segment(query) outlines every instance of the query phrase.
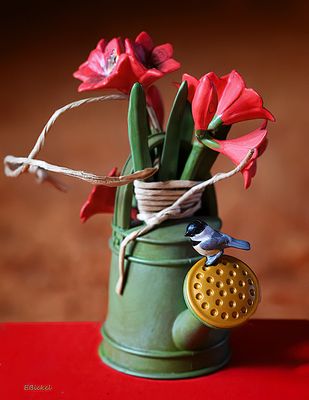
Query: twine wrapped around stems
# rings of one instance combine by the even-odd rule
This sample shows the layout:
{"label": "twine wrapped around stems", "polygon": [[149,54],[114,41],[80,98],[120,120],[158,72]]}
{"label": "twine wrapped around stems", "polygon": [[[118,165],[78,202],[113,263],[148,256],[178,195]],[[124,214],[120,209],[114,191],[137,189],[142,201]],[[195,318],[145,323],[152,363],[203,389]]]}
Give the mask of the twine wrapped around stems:
{"label": "twine wrapped around stems", "polygon": [[[147,210],[148,215],[143,212],[145,204],[142,204],[141,211],[142,218],[145,222],[144,226],[130,233],[121,243],[119,253],[119,276],[115,290],[118,295],[122,294],[124,286],[124,264],[126,249],[127,245],[138,237],[144,235],[163,222],[169,219],[175,219],[184,217],[184,211],[188,210],[187,217],[192,216],[197,209],[201,207],[197,200],[196,206],[192,206],[191,209],[187,207],[189,203],[194,204],[194,202],[202,193],[207,186],[215,184],[215,183],[233,176],[243,169],[248,164],[254,153],[254,149],[250,149],[244,159],[233,169],[225,173],[218,173],[211,178],[203,182],[194,182],[194,185],[188,184],[188,189],[170,205],[157,212],[150,212],[148,208]],[[147,194],[147,189],[143,190],[143,187],[151,187],[148,185],[153,185],[155,191],[156,183],[159,184],[157,188],[164,184],[171,189],[177,189],[177,185],[181,185],[181,181],[171,181],[167,182],[154,182],[150,184],[144,183],[134,183],[138,190],[138,197],[143,198],[142,196],[149,197],[149,191]],[[167,191],[166,200],[171,191]],[[155,196],[153,196],[153,202],[156,203]],[[155,211],[157,205],[154,204],[154,211]],[[193,182],[191,181],[183,181],[186,182]]]}

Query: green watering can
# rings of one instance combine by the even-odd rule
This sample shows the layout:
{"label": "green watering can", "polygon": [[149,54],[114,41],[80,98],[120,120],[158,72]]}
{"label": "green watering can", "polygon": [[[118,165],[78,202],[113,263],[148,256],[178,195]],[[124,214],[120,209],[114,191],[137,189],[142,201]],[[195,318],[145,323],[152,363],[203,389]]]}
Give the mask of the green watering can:
{"label": "green watering can", "polygon": [[[228,362],[230,355],[228,340],[228,330],[212,328],[206,325],[187,307],[183,291],[185,277],[191,267],[200,259],[184,234],[189,219],[166,222],[147,234],[138,238],[128,246],[125,264],[126,270],[125,287],[121,296],[115,292],[118,276],[118,266],[119,246],[124,237],[139,227],[131,227],[130,213],[133,196],[132,184],[118,188],[116,198],[112,239],[110,243],[112,254],[110,274],[108,316],[102,328],[103,340],[99,350],[102,360],[114,369],[137,376],[164,379],[172,379],[198,376],[215,371]],[[163,134],[151,135],[148,141],[150,150],[157,147],[163,140]],[[220,219],[212,215],[205,220],[216,229],[220,229]],[[132,161],[130,157],[123,170],[124,174],[133,171]]]}
{"label": "green watering can", "polygon": [[[118,187],[116,196],[112,239],[110,245],[112,252],[110,275],[108,315],[102,328],[103,340],[99,350],[102,360],[108,365],[120,371],[137,376],[162,379],[172,379],[192,377],[210,373],[222,367],[230,359],[229,338],[229,329],[242,323],[252,315],[258,303],[258,283],[254,274],[247,265],[231,256],[222,256],[217,266],[205,267],[205,259],[198,257],[189,240],[184,235],[186,226],[191,219],[181,219],[165,222],[148,233],[138,237],[126,247],[124,289],[122,295],[116,293],[115,288],[119,277],[118,264],[120,244],[125,237],[142,226],[135,220],[131,221],[131,210],[136,201],[133,191],[133,184]],[[187,105],[187,86],[184,82],[178,91],[167,126],[166,134],[150,132],[148,127],[145,97],[142,87],[136,84],[131,91],[128,118],[128,123],[131,154],[122,172],[125,175],[153,165],[153,160],[160,156],[161,164],[158,177],[162,181],[176,178],[178,148],[186,145],[191,147],[192,127],[188,127],[186,140],[181,140],[184,129],[183,118]],[[217,215],[217,206],[214,188],[210,185],[204,192],[199,216],[215,229],[220,229],[221,222]],[[204,150],[208,152],[201,169],[197,168],[196,180],[205,180],[218,153],[208,150]],[[229,127],[221,132],[221,140],[226,137]]]}

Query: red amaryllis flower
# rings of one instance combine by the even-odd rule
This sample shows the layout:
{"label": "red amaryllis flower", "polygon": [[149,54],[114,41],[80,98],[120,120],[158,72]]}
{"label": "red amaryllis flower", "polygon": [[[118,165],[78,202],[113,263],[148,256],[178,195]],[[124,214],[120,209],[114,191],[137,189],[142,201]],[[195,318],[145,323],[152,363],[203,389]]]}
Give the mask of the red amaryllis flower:
{"label": "red amaryllis flower", "polygon": [[[117,187],[111,187],[102,185],[98,185],[93,188],[87,200],[82,207],[80,213],[81,222],[85,222],[92,216],[99,213],[113,213],[114,209],[115,196]],[[120,176],[117,173],[117,168],[115,167],[109,172],[108,176]]]}
{"label": "red amaryllis flower", "polygon": [[193,101],[197,89],[206,75],[213,83],[216,89],[218,98],[218,105],[213,119],[210,123],[208,127],[209,130],[216,128],[222,124],[229,125],[234,123],[252,119],[267,119],[273,121],[275,120],[273,116],[268,110],[264,108],[262,98],[252,89],[247,88],[243,79],[237,71],[233,70],[231,73],[220,78],[213,72],[207,74],[199,80],[187,74],[183,74],[183,80],[188,81],[188,100]]}
{"label": "red amaryllis flower", "polygon": [[234,164],[239,165],[241,161],[245,158],[248,153],[250,149],[254,149],[253,155],[248,164],[243,168],[242,172],[244,179],[244,186],[246,189],[250,186],[251,180],[256,174],[257,165],[256,161],[258,157],[262,155],[266,148],[267,144],[267,134],[266,123],[262,123],[264,124],[259,128],[250,133],[239,138],[228,140],[222,140],[222,141],[214,139],[214,141],[220,146],[212,149],[223,154],[230,158]]}
{"label": "red amaryllis flower", "polygon": [[100,40],[95,49],[90,54],[87,61],[83,63],[73,75],[75,78],[79,79],[83,82],[78,89],[80,92],[88,90],[103,89],[101,88],[112,89],[116,89],[127,94],[130,92],[132,86],[136,81],[136,77],[132,70],[131,64],[128,55],[124,53],[124,47],[120,38],[115,38],[108,42],[104,39]]}
{"label": "red amaryllis flower", "polygon": [[207,130],[208,126],[210,122],[214,117],[218,102],[217,93],[214,85],[210,79],[206,75],[201,80],[196,90],[192,103],[192,113],[195,124],[195,130]]}
{"label": "red amaryllis flower", "polygon": [[126,52],[130,57],[132,67],[133,71],[138,79],[136,80],[144,86],[150,86],[152,83],[166,74],[174,71],[180,68],[180,63],[172,58],[173,54],[173,48],[171,44],[167,43],[159,46],[155,46],[151,37],[145,32],[141,32],[137,37],[134,42],[129,39],[125,39],[125,44]]}
{"label": "red amaryllis flower", "polygon": [[162,98],[160,92],[157,87],[153,85],[147,90],[146,95],[147,104],[151,107],[152,107],[157,117],[159,123],[161,128],[163,126],[164,116],[164,108]]}
{"label": "red amaryllis flower", "polygon": [[209,76],[212,80],[217,88],[219,100],[215,118],[210,125],[210,130],[221,124],[229,125],[234,123],[257,118],[266,119],[274,121],[274,117],[268,110],[264,108],[262,99],[258,93],[252,89],[246,87],[244,80],[237,71],[233,70],[231,73],[221,78],[217,77],[214,73],[210,73]]}

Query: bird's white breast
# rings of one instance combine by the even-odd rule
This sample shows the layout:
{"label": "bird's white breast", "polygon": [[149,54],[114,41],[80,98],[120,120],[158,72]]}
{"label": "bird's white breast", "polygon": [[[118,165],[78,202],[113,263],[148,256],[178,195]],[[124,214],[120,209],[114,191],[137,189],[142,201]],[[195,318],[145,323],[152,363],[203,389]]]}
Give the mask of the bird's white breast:
{"label": "bird's white breast", "polygon": [[199,243],[198,245],[194,246],[193,245],[194,250],[198,252],[200,254],[204,256],[208,256],[217,254],[219,251],[218,249],[206,250],[201,247]]}

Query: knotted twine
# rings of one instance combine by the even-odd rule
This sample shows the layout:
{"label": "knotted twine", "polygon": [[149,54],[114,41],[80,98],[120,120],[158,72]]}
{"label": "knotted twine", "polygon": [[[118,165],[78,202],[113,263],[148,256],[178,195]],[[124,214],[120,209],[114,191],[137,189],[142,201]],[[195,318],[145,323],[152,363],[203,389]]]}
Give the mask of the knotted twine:
{"label": "knotted twine", "polygon": [[[175,219],[192,216],[201,206],[201,195],[206,187],[215,183],[233,176],[243,169],[247,165],[254,153],[255,149],[250,149],[244,159],[233,169],[225,173],[217,173],[211,178],[203,182],[189,181],[180,181],[152,182],[149,183],[145,182],[134,181],[135,190],[139,211],[138,218],[146,223],[144,226],[132,232],[123,239],[120,245],[119,254],[119,276],[115,290],[118,295],[122,294],[124,286],[124,275],[125,277],[124,263],[127,245],[138,237],[144,235],[163,222],[169,219]],[[178,198],[172,204],[162,209],[163,202],[170,202],[172,196]],[[178,188],[186,189],[179,192]]]}

